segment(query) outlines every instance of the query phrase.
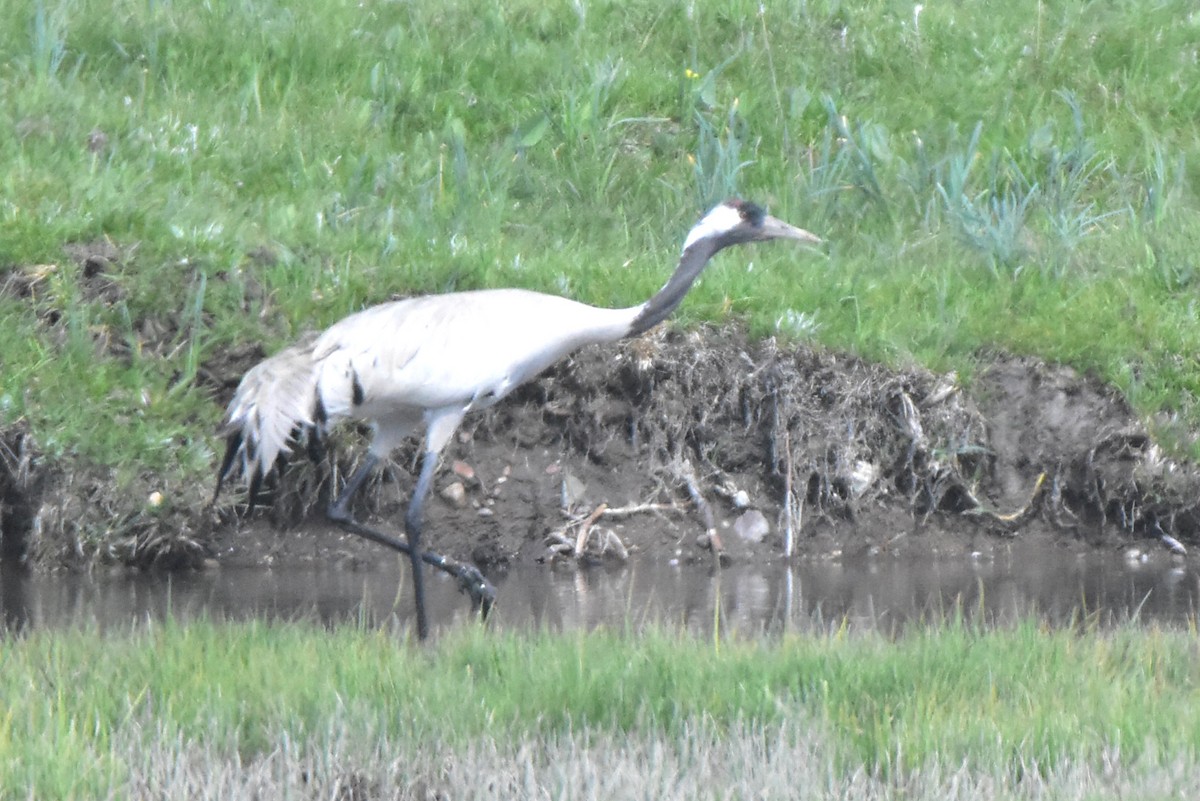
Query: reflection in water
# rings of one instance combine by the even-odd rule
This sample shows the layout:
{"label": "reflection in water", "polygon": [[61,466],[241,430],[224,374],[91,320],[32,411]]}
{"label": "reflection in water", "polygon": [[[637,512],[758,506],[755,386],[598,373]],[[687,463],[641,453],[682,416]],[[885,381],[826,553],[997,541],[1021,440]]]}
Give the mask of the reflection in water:
{"label": "reflection in water", "polygon": [[[1073,554],[1061,549],[1016,544],[985,558],[918,562],[888,558],[776,565],[739,565],[719,571],[638,561],[623,567],[574,571],[537,566],[518,568],[496,579],[500,600],[495,626],[559,629],[652,622],[708,635],[715,627],[747,633],[821,629],[842,624],[894,630],[910,620],[934,617],[961,607],[977,619],[1002,623],[1033,615],[1056,625],[1080,620],[1188,623],[1200,605],[1200,574],[1193,566],[1161,556],[1146,562],[1130,561],[1115,553]],[[5,630],[84,623],[106,626],[167,617],[182,619],[309,618],[324,621],[411,619],[411,591],[402,565],[385,561],[382,569],[354,572],[329,569],[287,570],[218,569],[211,572],[110,577],[30,574],[7,565],[0,572],[0,610]],[[451,580],[432,575],[429,589],[431,617],[441,626],[461,625],[471,618],[468,603]]]}

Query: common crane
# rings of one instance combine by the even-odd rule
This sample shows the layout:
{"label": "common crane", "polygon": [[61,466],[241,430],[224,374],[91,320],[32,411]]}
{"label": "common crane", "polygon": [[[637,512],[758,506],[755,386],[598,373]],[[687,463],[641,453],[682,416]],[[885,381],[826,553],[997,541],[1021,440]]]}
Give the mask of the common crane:
{"label": "common crane", "polygon": [[[599,308],[562,297],[518,289],[493,289],[416,297],[372,306],[336,322],[312,342],[294,345],[260,362],[244,375],[228,408],[222,431],[228,442],[215,489],[218,495],[225,480],[240,472],[249,482],[251,506],[263,480],[302,439],[319,444],[331,423],[347,417],[369,423],[373,433],[368,453],[326,512],[329,519],[343,529],[408,554],[412,564],[418,637],[428,636],[422,569],[423,561],[452,574],[485,613],[494,600],[494,589],[476,568],[422,549],[422,511],[441,452],[467,412],[492,406],[518,386],[582,346],[636,336],[658,324],[676,308],[714,254],[731,245],[781,238],[818,245],[819,237],[766,214],[758,205],[734,198],[714,208],[688,233],[677,267],[663,287],[645,303],[627,308]],[[386,534],[354,519],[350,504],[374,467],[422,425],[425,431],[421,468],[405,517],[407,540]]]}

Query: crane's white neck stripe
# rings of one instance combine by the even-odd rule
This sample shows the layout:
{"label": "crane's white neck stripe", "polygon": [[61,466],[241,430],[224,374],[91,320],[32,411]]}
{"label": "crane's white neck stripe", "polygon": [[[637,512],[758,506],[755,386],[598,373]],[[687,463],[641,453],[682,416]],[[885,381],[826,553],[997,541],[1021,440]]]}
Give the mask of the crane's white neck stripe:
{"label": "crane's white neck stripe", "polygon": [[696,242],[702,239],[719,236],[735,228],[743,222],[740,211],[726,204],[721,204],[708,213],[689,233],[683,247],[685,251]]}

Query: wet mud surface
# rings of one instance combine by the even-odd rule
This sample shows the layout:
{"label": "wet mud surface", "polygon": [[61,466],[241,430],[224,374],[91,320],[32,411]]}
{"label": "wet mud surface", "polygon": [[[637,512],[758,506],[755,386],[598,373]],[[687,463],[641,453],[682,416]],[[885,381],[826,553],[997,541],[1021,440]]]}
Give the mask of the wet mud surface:
{"label": "wet mud surface", "polygon": [[[1037,538],[1071,548],[1141,547],[1182,551],[1200,537],[1195,501],[1200,479],[1195,467],[1166,458],[1117,392],[1069,369],[1026,359],[995,356],[964,388],[955,377],[916,369],[899,371],[810,347],[782,348],[771,340],[752,342],[734,330],[663,331],[617,346],[585,348],[486,413],[469,417],[446,453],[427,507],[427,547],[493,571],[525,564],[617,562],[638,555],[690,563],[806,559],[967,554],[1000,546],[1012,537]],[[364,433],[349,426],[336,434],[330,454],[318,464],[299,457],[269,486],[265,505],[248,516],[238,487],[210,506],[211,487],[166,487],[171,502],[148,509],[143,492],[112,488],[104,475],[45,463],[37,451],[37,434],[19,425],[0,432],[0,516],[7,551],[43,565],[105,561],[144,566],[331,564],[353,567],[378,562],[381,549],[329,526],[321,511],[363,451]],[[416,443],[400,451],[360,497],[359,518],[398,534],[416,468]],[[206,362],[199,374],[221,404],[255,355],[241,349]]]}

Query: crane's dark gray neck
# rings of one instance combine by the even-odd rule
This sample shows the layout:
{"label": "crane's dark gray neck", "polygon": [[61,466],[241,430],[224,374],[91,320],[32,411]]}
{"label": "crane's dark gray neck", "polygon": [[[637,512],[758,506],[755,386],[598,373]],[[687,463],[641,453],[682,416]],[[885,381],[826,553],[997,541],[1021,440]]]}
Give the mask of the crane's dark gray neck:
{"label": "crane's dark gray neck", "polygon": [[641,311],[633,321],[626,336],[636,336],[648,330],[664,320],[677,308],[713,255],[722,248],[723,244],[719,239],[710,237],[698,240],[685,249],[675,271],[664,286],[644,304]]}

